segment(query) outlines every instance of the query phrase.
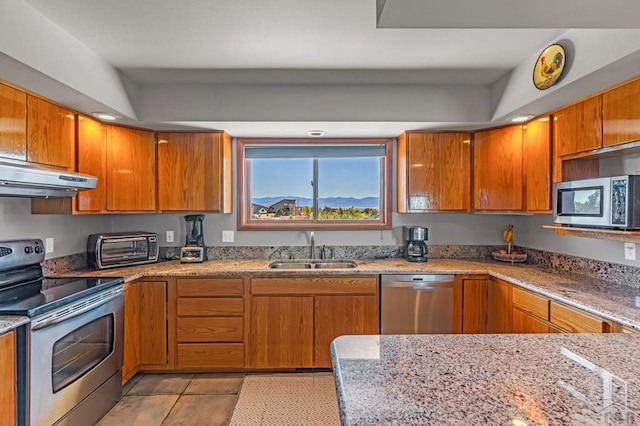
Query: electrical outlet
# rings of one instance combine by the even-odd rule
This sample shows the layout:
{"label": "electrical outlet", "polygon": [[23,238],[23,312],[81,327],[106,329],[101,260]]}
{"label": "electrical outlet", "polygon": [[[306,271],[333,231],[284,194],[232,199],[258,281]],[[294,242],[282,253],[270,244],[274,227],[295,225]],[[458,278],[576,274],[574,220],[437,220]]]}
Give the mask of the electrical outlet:
{"label": "electrical outlet", "polygon": [[636,259],[636,243],[626,242],[624,245],[625,256],[625,260],[631,260],[635,261]]}
{"label": "electrical outlet", "polygon": [[53,253],[54,251],[54,238],[52,237],[50,238],[46,238],[45,241],[45,253]]}
{"label": "electrical outlet", "polygon": [[234,242],[234,231],[230,230],[223,230],[222,233],[222,242]]}
{"label": "electrical outlet", "polygon": [[174,231],[170,230],[168,231],[166,231],[166,241],[167,243],[171,243],[174,242]]}

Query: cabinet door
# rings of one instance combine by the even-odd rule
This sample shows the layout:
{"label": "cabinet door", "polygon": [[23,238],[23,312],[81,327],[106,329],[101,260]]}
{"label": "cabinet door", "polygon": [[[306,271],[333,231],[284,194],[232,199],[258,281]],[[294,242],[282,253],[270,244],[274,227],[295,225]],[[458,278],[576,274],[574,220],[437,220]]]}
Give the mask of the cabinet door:
{"label": "cabinet door", "polygon": [[140,360],[140,309],[138,289],[139,283],[127,283],[125,286],[124,325],[124,360],[122,370],[122,377],[123,383],[127,382],[131,377],[137,373]]}
{"label": "cabinet door", "polygon": [[316,367],[331,367],[332,363],[330,351],[330,344],[334,338],[344,335],[356,335],[379,334],[379,318],[377,296],[315,296],[315,322],[314,351]]}
{"label": "cabinet door", "polygon": [[81,212],[102,212],[106,211],[106,187],[107,187],[105,170],[106,164],[106,153],[105,134],[103,126],[100,122],[89,118],[80,116],[78,119],[78,142],[77,171],[95,176],[98,178],[96,189],[79,192],[76,198],[77,202],[76,209]]}
{"label": "cabinet door", "polygon": [[0,426],[12,426],[16,424],[16,360],[15,331],[10,332],[0,336],[0,373]]}
{"label": "cabinet door", "polygon": [[107,156],[106,160],[107,180],[107,210],[112,211],[156,211],[156,169],[155,138],[152,132],[112,126],[106,126],[106,136]]}
{"label": "cabinet door", "polygon": [[43,100],[29,95],[27,101],[28,118],[27,123],[27,161],[56,166],[70,170],[75,170],[75,113]]}
{"label": "cabinet door", "polygon": [[640,79],[629,83],[604,93],[602,96],[602,106],[603,146],[610,146],[640,140]]}
{"label": "cabinet door", "polygon": [[485,131],[475,133],[474,146],[474,210],[495,211],[521,211],[523,207],[523,180],[522,157],[522,127],[518,125]]}
{"label": "cabinet door", "polygon": [[549,326],[546,322],[531,315],[515,307],[512,310],[512,326],[511,333],[549,333]]}
{"label": "cabinet door", "polygon": [[167,283],[163,281],[138,282],[134,284],[137,288],[139,299],[140,331],[140,351],[139,353],[141,365],[166,365],[168,356],[167,327]]}
{"label": "cabinet door", "polygon": [[432,211],[445,210],[470,211],[470,171],[471,167],[470,144],[470,133],[406,133],[399,138],[398,143],[399,156],[398,173],[398,212]]}
{"label": "cabinet door", "polygon": [[253,296],[251,302],[250,361],[252,367],[267,368],[282,368],[313,367],[313,347],[314,341],[313,332],[314,296],[295,296],[291,297],[273,296]]}
{"label": "cabinet door", "polygon": [[0,157],[22,160],[26,160],[26,150],[27,96],[25,93],[0,83]]}
{"label": "cabinet door", "polygon": [[414,211],[439,210],[439,175],[437,169],[437,134],[433,134],[409,133],[407,137],[407,197],[409,210]]}
{"label": "cabinet door", "polygon": [[471,135],[467,133],[443,133],[438,135],[438,155],[437,160],[439,171],[439,210],[443,210],[470,211],[471,185]]}
{"label": "cabinet door", "polygon": [[559,157],[599,148],[602,146],[602,105],[600,96],[596,96],[558,111],[553,115],[554,131],[554,155]]}
{"label": "cabinet door", "polygon": [[525,187],[525,207],[528,212],[551,212],[551,184],[552,178],[551,157],[550,121],[548,116],[541,119],[535,120],[528,123],[524,132],[523,149],[523,163]]}
{"label": "cabinet door", "polygon": [[230,204],[225,201],[231,190],[230,186],[231,180],[225,175],[230,168],[231,155],[230,138],[222,133],[159,133],[158,138],[158,175],[159,209],[165,211],[202,211],[230,213]]}
{"label": "cabinet door", "polygon": [[507,283],[491,279],[465,279],[463,282],[463,319],[462,332],[466,334],[491,333],[508,333],[510,330],[510,287]]}

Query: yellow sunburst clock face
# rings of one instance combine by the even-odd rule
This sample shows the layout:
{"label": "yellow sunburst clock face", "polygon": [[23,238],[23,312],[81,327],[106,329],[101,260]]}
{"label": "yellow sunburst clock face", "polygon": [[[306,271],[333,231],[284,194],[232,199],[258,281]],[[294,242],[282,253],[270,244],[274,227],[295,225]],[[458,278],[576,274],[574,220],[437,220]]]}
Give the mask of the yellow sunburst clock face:
{"label": "yellow sunburst clock face", "polygon": [[543,90],[547,89],[555,84],[562,74],[565,67],[566,59],[565,49],[560,44],[552,44],[542,51],[535,64],[533,72],[533,82],[536,88]]}

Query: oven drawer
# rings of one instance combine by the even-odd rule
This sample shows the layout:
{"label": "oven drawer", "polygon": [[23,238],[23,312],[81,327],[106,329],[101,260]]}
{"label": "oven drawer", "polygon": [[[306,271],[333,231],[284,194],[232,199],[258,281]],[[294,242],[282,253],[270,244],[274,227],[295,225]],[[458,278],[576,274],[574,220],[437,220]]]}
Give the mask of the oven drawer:
{"label": "oven drawer", "polygon": [[178,344],[177,355],[178,368],[244,368],[244,345],[241,343],[182,343]]}
{"label": "oven drawer", "polygon": [[244,332],[242,317],[185,317],[177,319],[177,339],[179,343],[192,342],[243,342]]}
{"label": "oven drawer", "polygon": [[244,312],[244,299],[241,297],[232,298],[228,297],[213,298],[195,297],[191,298],[179,298],[177,302],[177,315],[180,317],[205,316],[242,316]]}

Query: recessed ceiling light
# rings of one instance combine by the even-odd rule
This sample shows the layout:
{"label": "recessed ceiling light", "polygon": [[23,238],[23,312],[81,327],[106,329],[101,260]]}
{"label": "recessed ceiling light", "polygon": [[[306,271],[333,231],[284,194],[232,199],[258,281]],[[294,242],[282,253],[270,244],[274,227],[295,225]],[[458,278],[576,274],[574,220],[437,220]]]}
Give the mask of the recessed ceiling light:
{"label": "recessed ceiling light", "polygon": [[518,116],[511,118],[511,121],[517,123],[524,122],[529,120],[534,117],[531,115],[521,115],[523,116]]}
{"label": "recessed ceiling light", "polygon": [[119,119],[120,117],[114,114],[102,112],[92,112],[91,115],[101,120],[112,121]]}
{"label": "recessed ceiling light", "polygon": [[326,132],[322,130],[310,130],[312,131],[308,131],[307,134],[312,137],[320,137],[326,135]]}

